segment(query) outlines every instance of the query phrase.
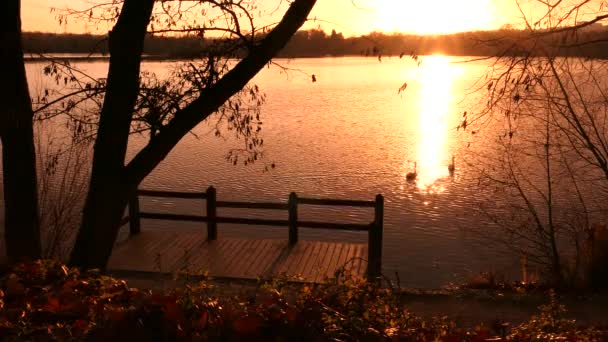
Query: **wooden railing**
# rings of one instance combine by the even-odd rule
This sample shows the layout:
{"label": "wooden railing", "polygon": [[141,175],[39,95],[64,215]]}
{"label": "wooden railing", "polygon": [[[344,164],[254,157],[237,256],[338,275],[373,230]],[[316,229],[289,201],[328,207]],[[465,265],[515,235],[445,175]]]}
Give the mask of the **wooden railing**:
{"label": "wooden railing", "polygon": [[[381,270],[383,226],[384,199],[382,195],[377,195],[374,201],[323,199],[298,197],[295,192],[290,193],[288,203],[274,202],[252,202],[218,201],[215,188],[211,186],[204,192],[186,192],[138,190],[136,194],[129,202],[129,215],[123,219],[123,224],[129,223],[130,235],[138,234],[141,230],[140,219],[207,222],[207,240],[217,240],[217,223],[224,223],[272,226],[287,226],[289,243],[291,246],[298,241],[298,228],[330,229],[368,232],[368,278],[374,279],[380,276]],[[362,207],[374,207],[374,219],[370,224],[348,223],[334,223],[298,220],[298,204],[307,205],[316,205]],[[141,196],[186,199],[201,199],[206,200],[206,216],[144,212],[140,211],[139,200]],[[274,210],[288,210],[288,220],[233,217],[217,216],[217,208],[265,209]]]}

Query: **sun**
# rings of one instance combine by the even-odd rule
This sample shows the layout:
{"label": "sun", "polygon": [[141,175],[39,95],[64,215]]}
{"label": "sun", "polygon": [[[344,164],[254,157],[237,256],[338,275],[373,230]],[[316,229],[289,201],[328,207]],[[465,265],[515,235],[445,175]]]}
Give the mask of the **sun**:
{"label": "sun", "polygon": [[493,0],[376,0],[377,19],[376,28],[380,30],[389,32],[396,31],[420,34],[437,34],[459,32],[489,29],[494,28],[493,22],[495,18]]}

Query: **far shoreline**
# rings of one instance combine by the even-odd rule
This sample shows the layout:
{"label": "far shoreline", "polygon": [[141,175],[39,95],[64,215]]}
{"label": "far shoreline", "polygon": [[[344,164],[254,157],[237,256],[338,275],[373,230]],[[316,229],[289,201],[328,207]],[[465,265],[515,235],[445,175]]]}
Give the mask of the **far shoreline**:
{"label": "far shoreline", "polygon": [[[59,61],[82,62],[90,62],[109,61],[111,55],[98,56],[100,55],[90,56],[45,56],[33,57],[33,53],[25,52],[24,61],[28,63]],[[366,58],[374,60],[379,60],[382,58],[386,58],[390,59],[394,58],[403,59],[410,58],[410,56],[386,55],[372,56],[366,56],[354,54],[349,54],[345,55],[310,55],[288,56],[279,55],[274,59],[286,59],[290,60],[297,59],[313,59],[336,58]],[[418,56],[420,57],[436,55],[441,55],[451,57],[471,58],[472,60],[522,57],[516,54],[499,56],[495,55],[474,55],[468,54],[464,55],[443,53],[439,51],[437,52]],[[152,55],[143,55],[141,61],[164,61],[168,62],[173,61],[190,61],[200,59],[202,57],[182,56]],[[554,56],[542,55],[532,56],[534,58],[547,58],[551,57],[574,58],[583,58],[586,60],[608,60],[608,56],[600,56],[592,57],[573,55],[558,55]]]}

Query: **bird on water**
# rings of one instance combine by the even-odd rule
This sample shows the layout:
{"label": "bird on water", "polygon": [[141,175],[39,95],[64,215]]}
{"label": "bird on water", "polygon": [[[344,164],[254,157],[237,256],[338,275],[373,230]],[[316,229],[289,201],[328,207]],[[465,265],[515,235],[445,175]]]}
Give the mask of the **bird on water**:
{"label": "bird on water", "polygon": [[418,163],[414,162],[414,171],[412,172],[408,172],[406,175],[406,180],[409,181],[414,181],[417,177],[417,164]]}
{"label": "bird on water", "polygon": [[448,165],[448,170],[451,176],[453,176],[455,171],[455,158],[452,154],[452,157],[451,164]]}

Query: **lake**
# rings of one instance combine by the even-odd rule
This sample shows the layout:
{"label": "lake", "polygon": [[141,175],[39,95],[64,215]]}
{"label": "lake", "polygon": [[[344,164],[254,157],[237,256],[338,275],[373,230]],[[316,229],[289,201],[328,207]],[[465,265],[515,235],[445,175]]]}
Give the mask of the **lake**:
{"label": "lake", "polygon": [[[461,281],[471,274],[487,271],[518,277],[519,256],[507,252],[491,239],[496,233],[492,224],[475,210],[487,196],[477,185],[475,174],[464,161],[468,156],[486,148],[487,143],[481,137],[455,130],[464,112],[477,110],[478,95],[467,95],[486,70],[490,62],[455,63],[463,57],[425,56],[420,65],[408,58],[383,58],[382,63],[376,59],[359,57],[275,60],[287,69],[272,66],[264,70],[253,80],[268,97],[262,109],[264,149],[265,158],[252,165],[233,165],[225,160],[226,153],[243,143],[226,132],[222,138],[215,137],[213,120],[202,124],[180,142],[178,146],[142,184],[142,188],[184,191],[202,191],[210,185],[216,186],[219,200],[286,201],[289,193],[294,190],[299,196],[370,200],[377,194],[385,195],[383,272],[394,279],[397,273],[402,286],[430,288]],[[373,216],[372,211],[310,206],[301,210],[301,219],[359,222],[370,222]],[[220,225],[219,236],[244,236],[287,239],[287,228]],[[204,210],[203,202],[149,199],[142,201],[142,209],[197,214]],[[301,239],[316,239],[366,242],[366,233],[300,229]],[[31,91],[40,91],[48,81],[41,74],[42,63],[29,62],[27,68]],[[144,220],[142,229],[205,229],[199,225]],[[105,61],[78,64],[92,75],[104,78],[107,66]],[[144,62],[144,70],[165,74],[176,62]],[[143,136],[133,136],[130,142],[130,156],[146,140]],[[264,212],[251,217],[286,217],[286,213]],[[416,183],[408,182],[405,175],[415,169],[419,175]],[[451,177],[447,169],[454,155],[457,172]],[[408,87],[398,95],[398,90],[405,81]],[[277,165],[265,173],[264,168],[271,164]],[[310,81],[313,73],[318,82]]]}

